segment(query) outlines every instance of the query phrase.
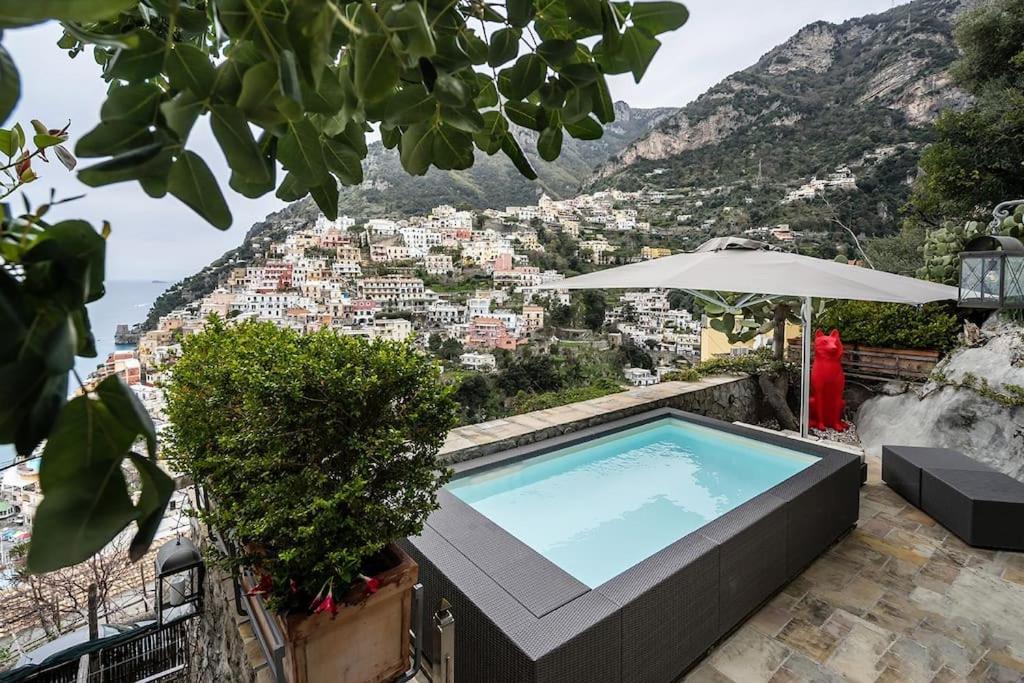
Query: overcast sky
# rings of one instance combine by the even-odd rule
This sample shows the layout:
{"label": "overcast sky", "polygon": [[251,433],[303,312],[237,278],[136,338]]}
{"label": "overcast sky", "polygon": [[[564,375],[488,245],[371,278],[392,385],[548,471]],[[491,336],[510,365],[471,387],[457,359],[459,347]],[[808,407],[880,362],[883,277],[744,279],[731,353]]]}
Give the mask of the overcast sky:
{"label": "overcast sky", "polygon": [[[108,219],[114,228],[109,241],[107,265],[109,279],[175,280],[196,271],[227,250],[239,244],[250,225],[283,205],[271,195],[253,201],[234,194],[227,186],[228,172],[204,120],[194,130],[188,145],[207,160],[221,184],[235,217],[233,227],[224,233],[212,228],[174,198],[155,200],[147,197],[135,183],[124,183],[97,189],[85,187],[55,162],[40,169],[42,178],[29,187],[29,195],[37,204],[45,198],[49,187],[56,187],[59,197],[87,193],[85,198],[55,210],[47,217],[83,217],[95,224]],[[904,2],[899,0],[686,0],[691,16],[686,26],[662,38],[664,43],[641,85],[635,85],[630,77],[615,77],[611,83],[612,96],[639,107],[684,105],[729,74],[747,66],[808,23],[822,19],[835,22],[888,9]],[[94,127],[106,90],[89,53],[70,61],[55,44],[60,32],[53,24],[24,29],[4,31],[4,43],[21,70],[23,95],[14,116],[27,128],[29,119],[38,118],[51,127],[61,127],[70,118],[73,139]]]}

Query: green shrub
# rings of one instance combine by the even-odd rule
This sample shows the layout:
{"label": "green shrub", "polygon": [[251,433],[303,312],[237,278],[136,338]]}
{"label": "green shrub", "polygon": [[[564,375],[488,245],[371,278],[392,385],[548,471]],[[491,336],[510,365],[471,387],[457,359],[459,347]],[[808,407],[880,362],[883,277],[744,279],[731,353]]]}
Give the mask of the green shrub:
{"label": "green shrub", "polygon": [[728,374],[748,374],[757,375],[763,373],[775,373],[785,369],[785,364],[774,359],[768,350],[760,350],[746,355],[713,358],[690,367],[667,373],[663,378],[664,381],[680,381],[689,382],[698,381],[704,377]]}
{"label": "green shrub", "polygon": [[606,395],[623,391],[623,387],[612,380],[604,379],[589,385],[556,391],[537,394],[521,392],[511,399],[510,414],[518,414],[551,408],[578,402],[599,398]]}
{"label": "green shrub", "polygon": [[930,304],[920,307],[900,304],[854,301],[837,301],[828,305],[824,312],[815,321],[815,328],[824,330],[839,329],[843,343],[907,349],[931,349],[947,351],[955,347],[961,324],[949,304]]}
{"label": "green shrub", "polygon": [[210,511],[201,513],[207,522],[238,540],[245,550],[239,557],[224,562],[248,566],[272,581],[268,592],[273,608],[306,611],[313,596],[327,584],[339,595],[362,574],[372,575],[383,548],[393,540],[418,533],[427,515],[436,507],[436,491],[448,478],[435,457],[455,419],[456,407],[434,361],[405,344],[341,337],[328,330],[306,335],[257,321],[229,327],[215,320],[203,332],[187,338],[168,389],[169,449],[173,464],[202,484],[215,504]]}

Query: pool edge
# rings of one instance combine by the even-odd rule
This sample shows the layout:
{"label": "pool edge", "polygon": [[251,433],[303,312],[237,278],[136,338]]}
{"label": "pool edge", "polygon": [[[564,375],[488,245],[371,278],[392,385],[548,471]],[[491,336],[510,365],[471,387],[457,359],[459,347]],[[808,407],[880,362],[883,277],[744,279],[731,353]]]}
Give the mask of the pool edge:
{"label": "pool edge", "polygon": [[[816,456],[819,460],[769,490],[754,497],[600,585],[563,602],[567,573],[533,550],[515,585],[490,575],[470,558],[484,549],[501,549],[518,540],[463,502],[458,507],[441,496],[447,527],[442,535],[428,520],[424,534],[404,543],[420,564],[428,606],[445,596],[456,608],[456,670],[459,681],[519,682],[524,681],[625,681],[669,683],[697,663],[705,653],[791,580],[857,522],[859,499],[859,458],[853,454],[669,408],[659,408],[454,465],[458,476],[528,458],[666,417],[672,417]],[[539,615],[524,606],[530,603],[554,606]],[[532,568],[539,568],[535,581],[529,581]]]}

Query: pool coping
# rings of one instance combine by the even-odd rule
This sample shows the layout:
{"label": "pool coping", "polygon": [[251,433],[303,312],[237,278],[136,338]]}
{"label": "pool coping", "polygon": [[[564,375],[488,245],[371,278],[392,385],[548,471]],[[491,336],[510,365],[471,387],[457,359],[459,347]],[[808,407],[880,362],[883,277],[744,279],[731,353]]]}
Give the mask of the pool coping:
{"label": "pool coping", "polygon": [[665,418],[673,418],[761,441],[820,458],[808,467],[676,541],[592,590],[448,491],[439,493],[440,509],[429,517],[423,533],[406,544],[419,563],[428,600],[448,598],[460,623],[456,638],[456,661],[469,680],[508,681],[673,681],[857,522],[859,499],[859,456],[675,409],[660,408],[456,464],[456,477],[519,461]]}

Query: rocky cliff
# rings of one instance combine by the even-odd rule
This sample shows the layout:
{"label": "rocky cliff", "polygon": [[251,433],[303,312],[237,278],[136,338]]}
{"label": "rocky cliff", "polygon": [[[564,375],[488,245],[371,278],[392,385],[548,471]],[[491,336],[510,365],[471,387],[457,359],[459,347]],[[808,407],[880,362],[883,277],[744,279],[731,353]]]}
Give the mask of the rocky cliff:
{"label": "rocky cliff", "polygon": [[744,182],[773,191],[764,206],[779,202],[783,193],[813,176],[820,177],[841,165],[851,166],[867,191],[878,193],[888,216],[894,216],[912,176],[921,145],[930,139],[930,126],[942,110],[963,107],[969,98],[950,81],[949,69],[957,54],[951,29],[964,4],[958,0],[917,0],[884,13],[853,19],[840,24],[818,22],[805,27],[787,41],[765,54],[756,64],[725,79],[600,166],[587,185],[597,187],[711,187]]}
{"label": "rocky cliff", "polygon": [[515,130],[521,145],[539,176],[536,182],[525,180],[502,153],[490,156],[477,152],[474,167],[464,171],[443,171],[433,168],[423,177],[408,176],[401,167],[396,150],[386,150],[379,143],[372,145],[364,165],[364,183],[359,187],[342,188],[339,211],[354,216],[406,215],[427,210],[439,204],[467,205],[473,208],[503,208],[509,205],[534,204],[543,191],[554,197],[572,196],[577,191],[581,178],[586,178],[599,163],[620,152],[629,144],[646,133],[660,121],[675,112],[672,108],[638,109],[620,101],[615,103],[616,120],[605,127],[604,135],[599,140],[583,141],[566,136],[560,157],[554,162],[544,162],[536,154],[536,132],[520,129]]}
{"label": "rocky cliff", "polygon": [[920,389],[897,391],[870,399],[861,406],[856,419],[858,433],[865,447],[879,454],[882,445],[891,444],[945,447],[956,449],[1024,482],[1024,328],[1019,323],[993,316],[982,328],[974,344],[954,351],[935,369],[934,379]]}

